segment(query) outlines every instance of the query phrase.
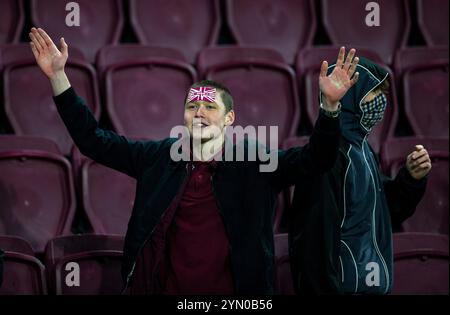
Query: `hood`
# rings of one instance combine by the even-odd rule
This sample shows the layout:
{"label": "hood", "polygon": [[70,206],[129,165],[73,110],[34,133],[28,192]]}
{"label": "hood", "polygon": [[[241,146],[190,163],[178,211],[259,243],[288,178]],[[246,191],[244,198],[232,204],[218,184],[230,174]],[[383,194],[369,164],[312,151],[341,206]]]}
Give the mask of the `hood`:
{"label": "hood", "polygon": [[[360,59],[355,72],[359,72],[359,78],[356,84],[351,88],[347,92],[341,100],[341,128],[343,137],[352,144],[360,145],[364,139],[370,132],[371,130],[366,129],[361,123],[363,112],[361,108],[362,101],[368,93],[375,89],[388,78],[388,72],[380,66],[368,59],[363,57],[359,57]],[[328,75],[333,71],[335,64],[328,67]],[[320,92],[319,93],[320,102],[322,96]]]}

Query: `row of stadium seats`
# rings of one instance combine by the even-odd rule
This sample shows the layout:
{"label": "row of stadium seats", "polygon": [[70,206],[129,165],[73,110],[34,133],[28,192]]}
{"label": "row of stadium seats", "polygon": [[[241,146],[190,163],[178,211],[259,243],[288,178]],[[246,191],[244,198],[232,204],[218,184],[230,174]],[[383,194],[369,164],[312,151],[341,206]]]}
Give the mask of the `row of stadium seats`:
{"label": "row of stadium seats", "polygon": [[[65,69],[73,86],[86,101],[97,119],[105,111],[115,132],[131,137],[160,139],[168,137],[173,126],[182,124],[183,110],[182,104],[189,86],[200,78],[208,78],[222,83],[229,87],[235,99],[236,125],[247,126],[278,126],[278,142],[280,146],[285,139],[297,134],[301,116],[305,115],[312,126],[318,114],[318,87],[317,80],[322,60],[335,60],[338,48],[332,47],[307,49],[300,52],[296,65],[295,71],[284,62],[280,54],[270,49],[242,47],[218,47],[205,49],[200,53],[196,71],[192,66],[184,61],[180,53],[174,49],[124,45],[103,48],[100,52],[96,70],[82,58],[77,50],[73,50]],[[375,151],[379,152],[382,142],[394,136],[399,113],[398,99],[415,136],[448,137],[448,49],[434,49],[411,49],[399,51],[396,57],[395,70],[396,78],[391,70],[389,102],[383,121],[373,131],[369,139]],[[7,121],[13,134],[40,136],[54,140],[59,146],[64,155],[69,155],[73,145],[53,103],[50,85],[36,64],[28,45],[0,45],[0,67],[3,71],[2,79],[4,88],[3,103]],[[369,50],[361,50],[360,54],[382,63],[377,54]],[[397,84],[401,89],[398,97],[396,91]]]}
{"label": "row of stadium seats", "polygon": [[[378,9],[372,9],[374,14],[379,13],[379,24],[375,26],[367,25],[367,20],[371,10],[366,8],[366,3],[359,0],[320,0],[320,12],[316,12],[316,3],[312,0],[227,0],[223,2],[224,14],[229,29],[236,42],[241,45],[252,45],[271,48],[279,51],[287,63],[293,64],[298,50],[312,44],[320,15],[325,30],[332,44],[337,45],[344,45],[348,44],[375,49],[385,63],[391,64],[396,50],[405,47],[413,18],[410,11],[417,11],[417,23],[428,46],[448,45],[448,0],[418,0],[413,2],[406,0],[377,0]],[[74,9],[66,8],[67,1],[39,0],[31,0],[30,13],[32,24],[47,30],[51,37],[57,39],[64,35],[67,43],[79,48],[90,62],[94,62],[97,52],[104,46],[119,43],[125,19],[129,20],[138,40],[142,44],[179,48],[190,63],[194,62],[199,51],[204,47],[217,43],[222,20],[220,0],[195,0],[187,1],[165,0],[98,0],[94,1],[82,0],[75,1],[79,5],[80,21],[79,26],[67,25],[67,15]],[[1,0],[0,7],[2,17],[0,28],[0,43],[18,42],[22,32],[25,14],[23,0]]]}
{"label": "row of stadium seats", "polygon": [[[4,258],[5,263],[3,284],[0,288],[0,295],[35,294],[78,295],[121,294],[122,284],[120,269],[123,245],[123,237],[111,235],[87,235],[63,236],[52,239],[47,243],[44,256],[41,260],[37,259],[30,245],[22,238],[7,236],[0,236],[0,247],[5,251]],[[449,295],[449,240],[447,235],[441,235],[426,233],[399,233],[394,235],[394,285],[392,294],[440,294]],[[276,234],[274,238],[275,244],[275,257],[276,277],[275,282],[276,294],[283,295],[290,295],[294,294],[288,250],[288,239],[287,234]]]}

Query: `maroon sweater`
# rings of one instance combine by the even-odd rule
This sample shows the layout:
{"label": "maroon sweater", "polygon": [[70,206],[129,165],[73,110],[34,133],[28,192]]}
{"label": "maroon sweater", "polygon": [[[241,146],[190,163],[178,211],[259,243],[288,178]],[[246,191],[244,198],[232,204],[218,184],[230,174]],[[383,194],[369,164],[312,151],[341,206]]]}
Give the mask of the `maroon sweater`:
{"label": "maroon sweater", "polygon": [[233,294],[234,290],[230,259],[229,244],[224,224],[217,205],[212,188],[212,174],[216,164],[215,160],[210,162],[194,162],[188,181],[180,198],[175,198],[173,203],[165,213],[161,221],[156,228],[150,240],[146,243],[137,259],[134,276],[130,289],[131,294],[159,293],[166,294]]}

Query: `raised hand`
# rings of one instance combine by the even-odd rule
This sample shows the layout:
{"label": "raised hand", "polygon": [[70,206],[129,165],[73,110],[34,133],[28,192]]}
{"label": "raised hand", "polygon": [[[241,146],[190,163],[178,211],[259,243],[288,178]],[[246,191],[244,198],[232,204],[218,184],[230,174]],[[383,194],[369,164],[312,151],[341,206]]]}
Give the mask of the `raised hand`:
{"label": "raised hand", "polygon": [[340,100],[345,94],[357,81],[359,76],[358,72],[355,73],[359,58],[355,57],[356,50],[351,48],[344,63],[345,53],[345,47],[341,47],[339,53],[336,65],[331,74],[327,76],[328,63],[327,61],[323,61],[321,68],[319,79],[319,86],[325,100],[323,105],[329,110],[333,111],[337,110],[338,106]]}
{"label": "raised hand", "polygon": [[33,27],[29,35],[31,40],[30,45],[35,58],[37,63],[46,76],[50,79],[54,79],[57,75],[59,73],[64,71],[64,67],[68,58],[68,46],[65,42],[63,37],[60,40],[61,46],[61,50],[58,49],[48,35],[43,29],[39,28],[37,29]]}
{"label": "raised hand", "polygon": [[427,175],[431,169],[432,165],[427,150],[421,145],[416,145],[415,148],[416,150],[407,156],[406,167],[409,172],[411,176],[417,180],[419,180]]}

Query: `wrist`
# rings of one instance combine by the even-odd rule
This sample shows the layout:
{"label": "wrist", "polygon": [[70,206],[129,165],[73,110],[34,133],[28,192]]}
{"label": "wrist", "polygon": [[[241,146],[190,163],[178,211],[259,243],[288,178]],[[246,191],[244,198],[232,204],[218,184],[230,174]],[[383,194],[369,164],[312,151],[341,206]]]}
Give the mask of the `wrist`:
{"label": "wrist", "polygon": [[54,97],[60,94],[66,90],[71,86],[69,81],[64,71],[64,70],[56,72],[54,75],[53,74],[50,78],[50,82],[52,87]]}
{"label": "wrist", "polygon": [[340,115],[341,111],[341,105],[339,101],[336,106],[331,110],[323,105],[325,104],[321,102],[320,107],[321,111],[327,116],[332,118],[336,118]]}

